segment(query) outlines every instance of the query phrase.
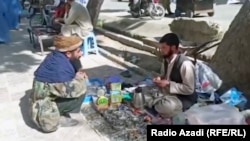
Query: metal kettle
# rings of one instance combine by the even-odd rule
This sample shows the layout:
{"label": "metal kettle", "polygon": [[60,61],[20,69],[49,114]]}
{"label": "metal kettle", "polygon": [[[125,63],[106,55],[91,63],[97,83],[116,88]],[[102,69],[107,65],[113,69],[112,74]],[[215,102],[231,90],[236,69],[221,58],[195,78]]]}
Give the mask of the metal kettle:
{"label": "metal kettle", "polygon": [[142,88],[141,87],[137,87],[134,92],[133,95],[132,103],[135,108],[139,109],[143,109],[145,104],[145,97],[143,93],[142,92]]}

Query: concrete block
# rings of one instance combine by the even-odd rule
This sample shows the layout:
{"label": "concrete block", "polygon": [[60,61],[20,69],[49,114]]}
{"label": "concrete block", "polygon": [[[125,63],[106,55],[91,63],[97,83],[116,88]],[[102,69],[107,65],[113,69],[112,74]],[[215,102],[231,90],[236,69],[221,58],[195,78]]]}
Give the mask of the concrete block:
{"label": "concrete block", "polygon": [[207,20],[199,20],[191,18],[176,18],[169,24],[171,31],[179,35],[179,36],[182,40],[196,42],[194,43],[201,44],[205,42],[210,41],[214,39],[220,39],[223,37],[224,33],[223,28],[218,23]]}

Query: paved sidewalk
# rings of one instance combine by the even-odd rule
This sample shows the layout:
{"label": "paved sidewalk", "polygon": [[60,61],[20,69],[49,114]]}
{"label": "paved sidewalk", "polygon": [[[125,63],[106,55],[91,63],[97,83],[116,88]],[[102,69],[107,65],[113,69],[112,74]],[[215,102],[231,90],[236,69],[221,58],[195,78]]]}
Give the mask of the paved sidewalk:
{"label": "paved sidewalk", "polygon": [[[1,112],[0,121],[0,141],[47,141],[51,140],[60,141],[94,141],[92,140],[98,141],[105,140],[89,127],[81,114],[72,115],[81,121],[81,124],[75,127],[65,128],[60,128],[57,132],[46,134],[40,132],[36,130],[34,125],[31,121],[28,115],[29,114],[28,103],[28,98],[30,91],[32,85],[33,73],[44,58],[46,56],[41,56],[33,49],[29,43],[28,36],[26,30],[25,25],[22,25],[24,31],[12,31],[11,35],[12,41],[8,45],[0,44],[0,114]],[[100,77],[106,76],[112,74],[118,74],[126,68],[120,66],[101,56],[91,55],[81,59],[83,64],[83,65],[87,72],[90,77]],[[141,79],[141,76],[134,75],[133,79]]]}

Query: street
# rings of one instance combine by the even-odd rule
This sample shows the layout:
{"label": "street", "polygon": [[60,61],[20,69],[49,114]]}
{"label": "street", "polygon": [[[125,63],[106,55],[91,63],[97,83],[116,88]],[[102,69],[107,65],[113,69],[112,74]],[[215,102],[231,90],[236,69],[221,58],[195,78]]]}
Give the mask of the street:
{"label": "street", "polygon": [[[218,23],[224,28],[227,29],[230,24],[238,12],[242,5],[243,4],[233,4],[229,5],[225,4],[221,4],[219,5],[215,5],[214,10],[215,10],[215,14],[213,17],[209,17],[206,15],[203,16],[205,17],[195,17],[195,19],[206,19],[217,22]],[[103,5],[102,8],[102,14],[113,16],[127,16],[131,15],[127,12],[129,10],[128,5],[128,0],[123,0],[122,2],[118,2],[118,0],[105,0]],[[176,10],[175,9],[175,4],[173,3],[172,2],[171,7],[172,11]],[[160,21],[155,21],[158,22]]]}

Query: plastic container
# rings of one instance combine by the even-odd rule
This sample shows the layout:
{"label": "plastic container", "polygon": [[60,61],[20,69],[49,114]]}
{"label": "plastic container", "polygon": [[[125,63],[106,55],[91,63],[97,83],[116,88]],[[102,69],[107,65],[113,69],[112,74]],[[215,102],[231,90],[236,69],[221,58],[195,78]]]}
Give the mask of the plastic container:
{"label": "plastic container", "polygon": [[111,83],[110,86],[110,90],[115,91],[121,91],[122,87],[122,84],[120,83]]}
{"label": "plastic container", "polygon": [[111,91],[111,104],[121,103],[122,102],[122,98],[121,91]]}
{"label": "plastic container", "polygon": [[125,93],[123,94],[122,95],[122,99],[126,101],[130,101],[128,102],[132,101],[132,98],[130,93]]}
{"label": "plastic container", "polygon": [[97,95],[97,91],[98,89],[97,88],[99,87],[92,86],[88,86],[87,88],[86,95]]}
{"label": "plastic container", "polygon": [[109,85],[111,83],[122,83],[122,79],[118,76],[112,76],[105,78],[105,83],[104,81],[105,85]]}
{"label": "plastic container", "polygon": [[236,106],[239,102],[240,104],[240,95],[241,97],[242,93],[237,93],[239,92],[235,89],[233,89],[232,91],[231,89],[230,100],[233,104],[236,103],[237,103]]}
{"label": "plastic container", "polygon": [[83,101],[83,104],[90,104],[92,101],[92,95],[86,95]]}
{"label": "plastic container", "polygon": [[106,77],[104,83],[105,87],[106,85],[107,93],[110,94],[111,88],[111,83],[122,83],[122,79],[118,76],[108,76],[110,77]]}
{"label": "plastic container", "polygon": [[109,105],[98,105],[97,103],[98,97],[94,96],[92,97],[93,101],[93,105],[95,110],[100,111],[107,110],[109,107]]}
{"label": "plastic container", "polygon": [[102,106],[100,105],[107,106],[109,103],[109,99],[108,98],[104,96],[99,96],[101,97],[98,97],[96,102],[98,106],[99,105]]}
{"label": "plastic container", "polygon": [[91,86],[94,86],[99,87],[104,86],[104,84],[102,80],[98,78],[91,78],[88,80]]}
{"label": "plastic container", "polygon": [[236,88],[232,88],[229,90],[220,97],[220,98],[224,104],[225,103],[228,104],[228,105],[237,107],[241,110],[244,110],[247,102],[247,100],[242,93],[243,92],[238,91]]}

